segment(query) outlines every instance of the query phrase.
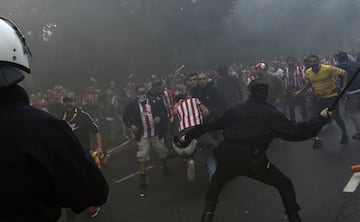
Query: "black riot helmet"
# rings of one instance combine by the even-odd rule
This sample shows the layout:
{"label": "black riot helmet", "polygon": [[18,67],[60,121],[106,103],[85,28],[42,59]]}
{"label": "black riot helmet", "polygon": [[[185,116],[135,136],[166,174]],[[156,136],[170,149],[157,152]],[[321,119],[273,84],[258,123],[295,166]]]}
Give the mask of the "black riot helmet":
{"label": "black riot helmet", "polygon": [[264,80],[260,79],[254,79],[249,83],[248,87],[250,94],[250,98],[261,101],[265,101],[267,99],[268,95],[269,84]]}

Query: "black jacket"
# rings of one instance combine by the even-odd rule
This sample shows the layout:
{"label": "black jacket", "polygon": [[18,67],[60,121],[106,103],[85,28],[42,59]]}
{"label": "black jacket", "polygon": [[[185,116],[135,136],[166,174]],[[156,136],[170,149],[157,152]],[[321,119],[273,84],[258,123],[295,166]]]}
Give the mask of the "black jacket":
{"label": "black jacket", "polygon": [[56,119],[50,115],[33,107],[28,104],[28,98],[25,91],[20,86],[14,86],[9,88],[0,90],[0,138],[1,144],[0,167],[1,171],[0,192],[0,221],[44,221],[48,222],[57,221],[61,214],[61,208],[70,208],[78,213],[93,205],[101,205],[106,201],[108,193],[108,185],[99,169],[85,154],[75,135],[64,121]]}
{"label": "black jacket", "polygon": [[[350,59],[347,60],[339,62],[340,63],[336,66],[344,70],[348,73],[349,77],[348,76],[349,81],[353,78],[360,66],[360,63],[358,62],[351,61]],[[357,76],[347,90],[351,92],[352,91],[360,89],[360,77],[358,76]]]}
{"label": "black jacket", "polygon": [[209,82],[204,88],[196,87],[191,90],[191,96],[199,99],[201,103],[205,105],[208,109],[210,113],[208,120],[214,119],[218,118],[224,114],[226,110],[226,101],[224,100],[223,96],[219,90],[215,86],[212,82]]}
{"label": "black jacket", "polygon": [[233,107],[241,102],[243,98],[243,96],[240,84],[238,80],[235,76],[227,75],[221,75],[217,80],[217,86],[227,104],[227,108],[229,108]]}
{"label": "black jacket", "polygon": [[[161,119],[159,124],[155,125],[155,130],[160,139],[163,137],[167,129],[167,125],[168,121],[167,112],[162,100],[160,99],[152,98],[148,100],[151,104],[153,113],[153,118],[158,117]],[[138,100],[136,98],[126,105],[123,116],[123,120],[126,126],[129,127],[132,125],[134,125],[140,130],[140,134],[143,133],[143,124],[142,124]]]}
{"label": "black jacket", "polygon": [[[77,138],[82,146],[85,153],[90,153],[91,149],[90,150],[91,141],[90,134],[91,134],[95,135],[98,131],[99,133],[99,128],[97,124],[96,124],[91,116],[86,112],[77,107],[72,112],[66,111],[65,112],[62,118],[66,117],[65,121],[67,121],[69,126],[77,137]],[[77,111],[75,114],[75,110]]]}
{"label": "black jacket", "polygon": [[186,134],[186,139],[188,143],[191,139],[196,138],[208,131],[223,129],[224,143],[238,144],[237,146],[229,148],[240,153],[251,153],[256,149],[266,150],[272,140],[276,137],[291,141],[302,141],[314,137],[327,122],[328,121],[320,116],[318,118],[314,118],[307,122],[301,122],[294,124],[289,120],[280,112],[274,107],[266,103],[255,101],[249,98],[249,100],[236,106],[225,113],[222,117],[195,127]]}

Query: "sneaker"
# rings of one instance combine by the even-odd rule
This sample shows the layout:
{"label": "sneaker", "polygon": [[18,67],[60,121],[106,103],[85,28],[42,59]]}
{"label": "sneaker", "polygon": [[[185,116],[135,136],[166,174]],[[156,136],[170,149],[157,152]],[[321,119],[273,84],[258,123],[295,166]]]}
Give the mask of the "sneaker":
{"label": "sneaker", "polygon": [[201,221],[202,222],[211,222],[213,217],[213,212],[207,211],[206,211],[202,214]]}
{"label": "sneaker", "polygon": [[289,222],[302,222],[301,218],[297,213],[291,216],[288,216],[288,218]]}
{"label": "sneaker", "polygon": [[139,179],[139,185],[141,189],[143,189],[147,187],[148,183],[146,174],[140,174]]}
{"label": "sneaker", "polygon": [[93,218],[97,216],[99,214],[100,208],[99,206],[96,207],[92,206],[94,207],[89,207],[88,211],[89,217]]}
{"label": "sneaker", "polygon": [[167,176],[173,176],[173,174],[169,167],[165,166],[164,165],[161,169],[164,175]]}
{"label": "sneaker", "polygon": [[318,139],[314,139],[314,142],[312,147],[314,148],[312,149],[317,149],[322,147],[323,145],[323,144],[322,140]]}
{"label": "sneaker", "polygon": [[188,163],[187,172],[187,177],[188,181],[192,182],[193,181],[195,180],[195,164],[194,160],[190,160]]}
{"label": "sneaker", "polygon": [[354,139],[360,139],[360,133],[358,133],[354,135],[351,137]]}
{"label": "sneaker", "polygon": [[348,135],[347,134],[343,134],[341,139],[340,144],[348,144]]}
{"label": "sneaker", "polygon": [[173,176],[173,174],[169,167],[168,166],[166,157],[165,159],[160,159],[160,169],[166,177],[167,176]]}

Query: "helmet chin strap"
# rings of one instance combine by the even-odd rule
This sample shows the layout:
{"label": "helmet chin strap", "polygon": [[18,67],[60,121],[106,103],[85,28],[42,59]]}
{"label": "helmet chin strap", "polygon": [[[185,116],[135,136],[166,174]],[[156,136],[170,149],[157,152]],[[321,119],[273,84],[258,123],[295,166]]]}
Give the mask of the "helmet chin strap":
{"label": "helmet chin strap", "polygon": [[24,76],[22,72],[18,69],[14,67],[4,65],[6,66],[0,66],[0,88],[3,88],[8,87],[17,83],[23,80],[24,78]]}

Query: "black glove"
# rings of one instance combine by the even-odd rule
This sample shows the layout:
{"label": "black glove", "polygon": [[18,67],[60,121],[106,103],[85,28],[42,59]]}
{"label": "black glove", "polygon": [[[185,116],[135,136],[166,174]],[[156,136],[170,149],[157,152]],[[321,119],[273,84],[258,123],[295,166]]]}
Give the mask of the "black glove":
{"label": "black glove", "polygon": [[[176,138],[174,136],[174,143],[178,146],[179,144],[179,147],[187,147],[191,142],[194,138],[192,137],[191,128],[187,128],[187,129],[182,130]],[[180,138],[185,138],[185,141],[184,142],[180,142]]]}

